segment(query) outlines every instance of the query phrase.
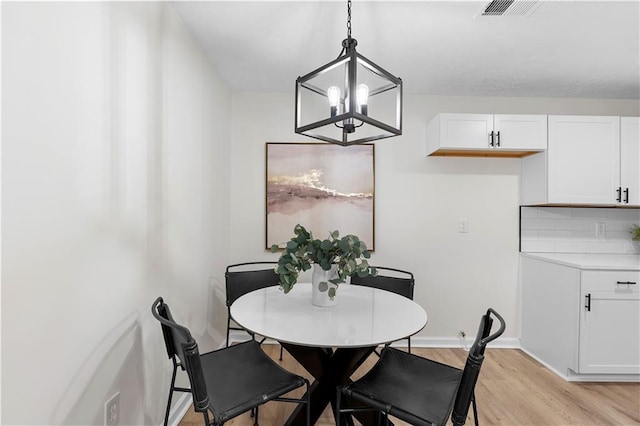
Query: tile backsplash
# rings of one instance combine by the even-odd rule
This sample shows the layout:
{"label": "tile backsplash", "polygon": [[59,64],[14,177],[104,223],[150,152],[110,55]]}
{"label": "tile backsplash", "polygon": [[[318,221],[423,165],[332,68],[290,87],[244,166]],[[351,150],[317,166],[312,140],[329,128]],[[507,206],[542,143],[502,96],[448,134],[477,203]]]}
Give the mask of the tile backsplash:
{"label": "tile backsplash", "polygon": [[521,252],[583,253],[609,253],[628,254],[639,253],[640,244],[633,244],[629,230],[632,224],[640,224],[640,209],[600,208],[546,207],[521,207]]}

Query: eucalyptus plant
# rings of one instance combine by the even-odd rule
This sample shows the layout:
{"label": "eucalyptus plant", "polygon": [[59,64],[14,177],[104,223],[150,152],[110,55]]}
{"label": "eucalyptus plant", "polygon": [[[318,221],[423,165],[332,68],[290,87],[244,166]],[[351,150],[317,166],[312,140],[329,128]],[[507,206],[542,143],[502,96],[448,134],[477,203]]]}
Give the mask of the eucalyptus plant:
{"label": "eucalyptus plant", "polygon": [[[328,291],[329,297],[334,298],[337,284],[345,282],[346,278],[355,275],[362,277],[369,275],[376,275],[375,267],[369,266],[368,261],[370,254],[364,242],[354,235],[347,235],[340,238],[337,230],[330,232],[329,237],[323,240],[313,238],[312,233],[298,223],[294,228],[294,236],[287,243],[278,261],[276,271],[279,276],[281,288],[287,293],[292,289],[298,278],[300,272],[309,270],[313,263],[318,264],[323,270],[328,271],[333,265],[337,265],[336,277],[326,282],[320,282],[320,291]],[[282,249],[275,244],[269,249],[275,253]],[[330,288],[329,282],[335,285]]]}
{"label": "eucalyptus plant", "polygon": [[640,226],[637,224],[632,224],[632,225],[629,230],[632,236],[632,240],[635,241],[640,241]]}

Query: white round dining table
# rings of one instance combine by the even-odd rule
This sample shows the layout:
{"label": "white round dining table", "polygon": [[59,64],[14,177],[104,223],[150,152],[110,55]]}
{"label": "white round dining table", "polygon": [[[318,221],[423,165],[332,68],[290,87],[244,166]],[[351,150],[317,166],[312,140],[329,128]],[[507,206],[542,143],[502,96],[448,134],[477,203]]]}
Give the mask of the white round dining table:
{"label": "white round dining table", "polygon": [[[412,300],[391,292],[360,285],[341,284],[336,292],[337,304],[331,307],[321,307],[311,304],[311,284],[298,282],[287,295],[278,286],[268,287],[250,292],[237,299],[230,307],[232,319],[248,331],[277,341],[316,379],[311,387],[311,413],[312,425],[317,421],[328,404],[335,405],[336,387],[350,383],[350,377],[378,346],[411,336],[423,329],[427,322],[427,314],[421,306]],[[299,406],[284,425],[305,425],[304,408]],[[376,420],[371,414],[355,414],[362,425],[373,424]]]}
{"label": "white round dining table", "polygon": [[236,322],[249,331],[281,342],[314,347],[361,347],[376,346],[411,336],[423,329],[427,322],[427,314],[419,304],[407,298],[391,292],[359,285],[340,284],[336,292],[337,305],[329,307],[319,307],[311,304],[311,285],[307,283],[297,283],[287,295],[277,286],[269,287],[251,292],[237,299],[231,306],[231,316]]}

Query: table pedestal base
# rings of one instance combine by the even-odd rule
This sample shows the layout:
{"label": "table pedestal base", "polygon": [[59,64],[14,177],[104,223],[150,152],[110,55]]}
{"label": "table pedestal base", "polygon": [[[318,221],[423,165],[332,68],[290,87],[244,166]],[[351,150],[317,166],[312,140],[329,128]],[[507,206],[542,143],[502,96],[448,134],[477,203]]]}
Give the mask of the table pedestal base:
{"label": "table pedestal base", "polygon": [[[336,406],[336,387],[351,383],[350,377],[362,364],[377,347],[349,348],[339,348],[335,350],[328,348],[319,348],[294,345],[287,343],[280,343],[315,379],[310,388],[311,412],[311,424],[315,424],[327,406],[331,404],[334,414]],[[306,407],[299,405],[285,423],[286,426],[295,425],[306,425]],[[352,414],[364,425],[375,424],[377,415],[373,412],[361,412]],[[352,425],[353,423],[349,415],[341,415],[342,425]]]}

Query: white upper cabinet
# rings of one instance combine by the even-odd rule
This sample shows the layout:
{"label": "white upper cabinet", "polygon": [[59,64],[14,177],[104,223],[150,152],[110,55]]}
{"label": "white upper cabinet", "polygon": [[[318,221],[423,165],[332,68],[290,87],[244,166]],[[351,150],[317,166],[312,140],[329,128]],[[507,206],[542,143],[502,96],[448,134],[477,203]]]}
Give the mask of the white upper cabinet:
{"label": "white upper cabinet", "polygon": [[607,116],[548,116],[548,148],[546,152],[523,158],[522,163],[521,188],[521,205],[544,204],[607,205],[640,205],[638,195],[640,184],[638,169],[640,165],[640,158],[638,128],[639,119]]}
{"label": "white upper cabinet", "polygon": [[442,156],[493,156],[522,157],[536,152],[545,150],[547,146],[547,119],[545,115],[500,115],[441,113],[436,116],[427,126],[427,155]]}
{"label": "white upper cabinet", "polygon": [[636,117],[621,117],[621,124],[620,153],[620,186],[621,194],[619,204],[624,205],[640,205],[640,118]]}
{"label": "white upper cabinet", "polygon": [[515,150],[542,151],[547,149],[547,115],[494,115],[494,130],[496,141],[496,148],[504,150]]}
{"label": "white upper cabinet", "polygon": [[549,116],[549,142],[548,151],[549,182],[548,193],[548,203],[596,204],[615,204],[620,174],[619,117],[575,116]]}

